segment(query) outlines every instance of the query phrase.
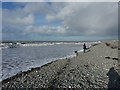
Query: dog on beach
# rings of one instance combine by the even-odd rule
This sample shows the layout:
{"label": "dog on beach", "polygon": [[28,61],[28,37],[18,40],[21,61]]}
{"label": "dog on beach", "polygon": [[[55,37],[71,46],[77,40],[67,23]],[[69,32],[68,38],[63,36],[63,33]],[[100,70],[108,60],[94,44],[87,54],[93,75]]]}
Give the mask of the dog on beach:
{"label": "dog on beach", "polygon": [[77,57],[78,55],[78,51],[75,51],[76,55]]}

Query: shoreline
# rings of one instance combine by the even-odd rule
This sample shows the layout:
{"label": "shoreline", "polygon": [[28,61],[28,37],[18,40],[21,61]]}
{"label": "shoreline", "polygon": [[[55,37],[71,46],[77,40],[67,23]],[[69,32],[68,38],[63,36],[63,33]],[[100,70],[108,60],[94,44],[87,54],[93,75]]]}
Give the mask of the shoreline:
{"label": "shoreline", "polygon": [[[71,54],[73,55],[69,55],[65,57],[54,59],[54,60],[42,65],[43,66],[37,66],[24,71],[23,69],[23,71],[16,74],[5,79],[4,79],[1,81],[0,82],[2,82],[13,79],[14,78],[18,77],[23,73],[28,73],[33,70],[35,69],[39,69],[45,66],[49,66],[48,65],[57,61],[60,60],[70,59],[76,57],[76,53]],[[95,44],[92,44],[88,47],[86,48],[90,48],[95,46],[101,43],[99,42],[96,43],[95,41]],[[76,52],[81,53],[83,52],[83,49],[80,49],[80,50]]]}
{"label": "shoreline", "polygon": [[[23,71],[12,76],[5,79],[1,81],[0,82],[6,82],[13,79],[18,77],[22,75],[23,74],[29,74],[27,73],[34,71],[32,70],[37,70],[43,67],[49,66],[49,65],[58,61],[59,60],[63,60],[70,59],[76,57],[76,55],[69,55],[73,57],[65,57],[57,59],[54,60],[56,61],[52,61],[45,64],[39,67],[40,66],[31,68],[29,70]],[[82,51],[78,52],[81,53],[82,53]],[[81,48],[81,50],[82,50],[82,49]]]}
{"label": "shoreline", "polygon": [[[15,86],[22,87],[18,85],[20,84],[21,85],[28,83],[28,86],[29,88],[31,85],[28,78],[27,82],[25,80],[28,76],[32,78],[30,79],[34,79],[34,81],[33,85],[35,83],[36,79],[33,78],[36,78],[32,76],[35,76],[31,74],[39,75],[38,78],[42,77],[39,83],[42,85],[37,86],[35,85],[35,87],[45,88],[48,87],[58,87],[56,88],[62,87],[62,88],[66,87],[70,88],[76,88],[74,87],[74,83],[78,82],[76,79],[75,80],[77,81],[74,81],[73,85],[70,84],[68,84],[72,82],[68,82],[65,86],[60,84],[63,84],[60,82],[62,82],[61,80],[65,81],[65,80],[69,80],[69,78],[75,77],[73,78],[79,77],[78,79],[82,77],[83,79],[86,79],[82,82],[87,83],[89,82],[85,80],[88,78],[88,77],[83,78],[84,74],[85,76],[89,74],[86,72],[87,70],[91,76],[93,73],[93,71],[90,72],[90,70],[93,70],[93,67],[96,67],[95,65],[96,64],[100,65],[96,62],[95,63],[94,58],[96,56],[93,56],[95,54],[96,53],[93,53],[95,48],[96,51],[98,51],[97,49],[102,47],[103,48],[107,48],[106,50],[110,49],[104,45],[105,43],[106,42],[102,42],[97,45],[94,45],[90,47],[89,51],[85,53],[81,52],[78,53],[78,56],[72,57],[73,58],[60,59],[56,60],[41,66],[42,67],[36,67],[24,72],[22,72],[13,76],[1,81],[3,83],[3,87],[11,87],[12,84],[18,82],[19,84],[17,85],[13,85],[14,88]],[[95,68],[94,74],[95,73],[100,73],[101,71],[101,68],[97,68]],[[72,73],[72,77],[70,72],[73,72],[73,71],[78,73],[81,74],[81,76],[75,75]],[[76,86],[77,88],[85,86],[86,87],[87,87],[86,85],[82,83],[82,86],[79,81],[79,83],[81,85]],[[94,57],[93,58],[93,60],[89,58],[90,60],[83,61],[86,59],[84,58],[88,59],[89,56],[92,56]],[[113,65],[114,66],[116,66],[113,68],[117,68],[117,62],[115,61]],[[106,83],[103,85],[99,86],[103,88],[106,88]],[[111,63],[107,66],[109,67],[113,61],[110,61],[110,62],[107,60],[105,61]],[[104,58],[102,57],[96,57],[99,59]],[[81,60],[81,64],[79,63],[79,59]],[[115,52],[116,51],[112,49],[111,51]],[[113,54],[109,54],[110,58],[111,56]],[[100,72],[99,71],[97,72],[96,69],[99,70],[100,69]],[[95,78],[97,74],[96,74],[94,78],[92,79],[97,79]],[[106,69],[105,72],[107,71],[108,72],[109,70]],[[107,78],[106,81],[107,83],[108,77],[105,78]],[[115,56],[116,58],[116,55],[113,55],[113,57]],[[105,59],[109,57],[104,57]],[[95,55],[99,55],[99,53]],[[67,77],[65,76],[63,75],[67,75]],[[96,87],[100,87],[98,86],[96,85]],[[27,86],[23,86],[23,87],[27,87]],[[103,62],[102,61],[98,61],[101,62]],[[102,63],[101,65],[99,66],[102,66]],[[104,68],[103,66],[102,70]],[[103,75],[105,74],[103,73],[102,73]],[[91,80],[90,83],[92,83]],[[45,76],[44,75],[46,75],[46,78]],[[19,79],[21,78],[22,80]],[[55,84],[54,86],[52,85]],[[108,53],[107,51],[106,53]],[[87,55],[89,55],[88,57]],[[105,64],[107,64],[106,62]],[[80,73],[82,72],[82,74]],[[64,80],[62,79],[66,79]],[[82,68],[82,71],[81,70]],[[26,78],[23,78],[24,77]],[[94,84],[93,85],[95,86]]]}
{"label": "shoreline", "polygon": [[[51,59],[48,59],[51,61],[46,62],[46,63],[41,65],[37,65],[33,67],[31,67],[28,69],[27,69],[20,71],[19,72],[8,77],[1,80],[0,81],[1,82],[6,79],[16,76],[17,74],[21,74],[20,73],[29,71],[34,68],[41,67],[45,65],[54,61],[61,60],[68,58],[71,58],[76,57],[76,53],[74,52],[70,53],[72,54],[62,57],[55,58]],[[88,48],[92,47],[93,45],[101,43],[99,42],[101,41],[96,42],[98,41],[94,42],[91,42],[91,46],[89,41],[87,44],[88,44]],[[76,52],[80,53],[84,51],[83,50],[82,47],[81,49]],[[74,42],[74,44],[78,43],[80,42]],[[83,43],[82,41],[81,45]],[[70,44],[70,43],[69,42],[69,44]],[[56,45],[57,45],[57,44],[56,43]]]}
{"label": "shoreline", "polygon": [[[26,73],[31,71],[35,69],[38,69],[39,67],[39,69],[45,66],[47,66],[52,63],[59,61],[57,60],[61,60],[70,59],[75,57],[77,56],[73,53],[72,55],[68,55],[65,57],[53,59],[55,60],[48,62],[47,63],[40,66],[33,67],[28,69],[29,70],[24,70],[18,73],[16,73],[16,74],[9,77],[5,79],[4,79],[1,81],[0,82],[5,82],[3,81],[10,80],[12,78],[20,76],[22,73]],[[79,50],[79,53],[83,52],[81,50],[83,49]]]}

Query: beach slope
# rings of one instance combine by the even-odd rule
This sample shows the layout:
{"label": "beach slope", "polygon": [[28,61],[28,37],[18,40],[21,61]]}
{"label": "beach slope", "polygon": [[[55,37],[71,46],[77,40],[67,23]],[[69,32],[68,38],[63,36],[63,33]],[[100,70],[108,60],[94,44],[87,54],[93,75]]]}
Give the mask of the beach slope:
{"label": "beach slope", "polygon": [[23,72],[12,77],[2,81],[2,87],[5,88],[119,88],[120,86],[120,79],[119,68],[120,64],[118,63],[119,59],[118,54],[119,49],[118,45],[118,41],[114,41],[106,41],[102,42],[99,44],[94,45],[90,48],[88,49],[86,53],[80,52],[82,53],[78,53],[78,56],[71,58],[67,58],[62,60],[58,60],[47,64],[41,67],[34,68],[28,71],[24,72]]}

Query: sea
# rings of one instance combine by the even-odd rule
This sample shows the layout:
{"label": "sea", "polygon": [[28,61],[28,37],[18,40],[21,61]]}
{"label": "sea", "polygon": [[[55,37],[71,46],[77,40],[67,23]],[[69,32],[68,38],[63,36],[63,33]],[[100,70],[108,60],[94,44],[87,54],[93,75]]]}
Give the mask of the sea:
{"label": "sea", "polygon": [[75,51],[82,52],[83,44],[86,43],[87,47],[89,47],[93,44],[94,44],[99,42],[39,42],[41,43],[36,42],[38,43],[30,43],[20,44],[16,47],[10,48],[5,44],[2,44],[2,49],[1,47],[0,51],[2,51],[2,76],[0,80],[1,81],[8,78],[13,76],[24,71],[30,70],[31,68],[40,67],[43,65],[56,60],[67,58],[71,58],[75,56],[76,56]]}

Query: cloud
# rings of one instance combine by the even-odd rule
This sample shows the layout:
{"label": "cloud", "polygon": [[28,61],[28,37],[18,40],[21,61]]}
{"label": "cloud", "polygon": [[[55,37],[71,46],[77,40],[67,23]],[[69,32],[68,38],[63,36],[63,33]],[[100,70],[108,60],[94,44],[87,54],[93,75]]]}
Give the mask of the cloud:
{"label": "cloud", "polygon": [[24,24],[33,24],[34,22],[34,16],[30,14],[31,15],[27,15],[29,16],[22,18],[17,17],[19,18],[16,18],[15,22],[16,21],[17,23]]}
{"label": "cloud", "polygon": [[35,33],[33,34],[46,35],[63,35],[67,32],[66,31],[65,27],[57,26],[46,26],[48,25],[42,26],[33,26],[31,25],[26,27],[26,31],[25,34],[29,34],[33,33],[31,34]]}
{"label": "cloud", "polygon": [[[21,37],[17,37],[19,32],[20,35],[19,36],[23,36],[27,38],[27,36],[31,35],[36,36],[34,35],[43,36],[70,36],[80,36],[89,37],[93,36],[100,37],[117,37],[118,31],[118,13],[117,3],[109,3],[103,2],[99,3],[95,2],[83,2],[79,3],[71,2],[73,3],[67,2],[55,3],[42,2],[36,3],[34,2],[30,3],[23,2],[25,3],[13,3],[16,4],[20,4],[25,6],[23,7],[17,8],[10,10],[12,9],[4,9],[3,7],[3,15],[2,19],[3,17],[2,23],[3,21],[3,34],[4,32],[6,36],[4,37],[9,38],[9,34],[13,33],[12,37],[16,38],[20,38]],[[43,24],[42,21],[41,17],[42,18],[43,18],[47,24]],[[37,23],[37,21],[41,21],[42,22]]]}
{"label": "cloud", "polygon": [[26,3],[25,7],[23,9],[24,12],[27,13],[32,13],[37,14],[35,13],[40,14],[44,14],[53,12],[51,9],[50,5],[48,3],[42,2],[39,3],[38,1],[38,3],[34,2],[30,3],[29,1],[28,3]]}
{"label": "cloud", "polygon": [[[30,14],[31,15],[29,15],[25,17],[14,17],[14,21],[13,18],[5,19],[3,20],[7,20],[5,22],[12,24],[16,25],[14,24],[21,25],[21,24],[24,25],[33,24],[34,22],[34,16]],[[3,23],[4,23],[4,22],[3,21]]]}
{"label": "cloud", "polygon": [[64,25],[69,27],[67,35],[94,35],[98,36],[99,34],[99,36],[110,35],[117,35],[117,31],[118,16],[117,17],[118,13],[116,12],[118,12],[116,8],[112,8],[118,3],[69,3],[62,9],[61,10],[61,11],[56,14],[52,15],[49,15],[49,13],[46,17],[49,22],[51,21],[51,22],[59,20],[61,20],[63,24]]}

